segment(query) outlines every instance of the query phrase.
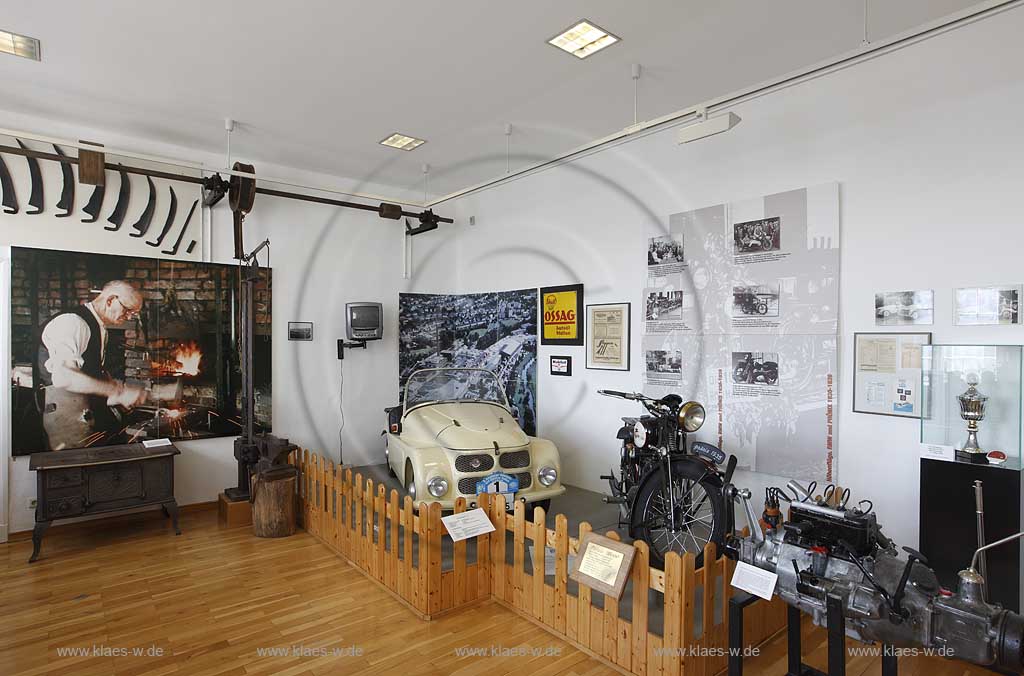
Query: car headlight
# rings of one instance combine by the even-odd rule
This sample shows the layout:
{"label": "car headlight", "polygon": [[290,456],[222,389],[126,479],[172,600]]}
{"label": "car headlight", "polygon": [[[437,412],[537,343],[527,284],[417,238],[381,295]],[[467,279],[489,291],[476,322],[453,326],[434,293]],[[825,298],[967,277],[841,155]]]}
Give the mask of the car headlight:
{"label": "car headlight", "polygon": [[427,481],[428,492],[435,498],[441,498],[447,493],[449,488],[448,482],[444,477],[436,476]]}
{"label": "car headlight", "polygon": [[554,484],[557,480],[558,475],[556,468],[545,466],[538,471],[538,480],[543,486],[548,487]]}
{"label": "car headlight", "polygon": [[699,402],[691,401],[684,404],[680,409],[678,419],[681,426],[685,432],[690,433],[696,432],[704,423],[706,414],[704,407]]}
{"label": "car headlight", "polygon": [[647,430],[643,422],[638,420],[635,424],[633,430],[633,439],[634,445],[638,448],[642,448],[646,445],[647,437]]}

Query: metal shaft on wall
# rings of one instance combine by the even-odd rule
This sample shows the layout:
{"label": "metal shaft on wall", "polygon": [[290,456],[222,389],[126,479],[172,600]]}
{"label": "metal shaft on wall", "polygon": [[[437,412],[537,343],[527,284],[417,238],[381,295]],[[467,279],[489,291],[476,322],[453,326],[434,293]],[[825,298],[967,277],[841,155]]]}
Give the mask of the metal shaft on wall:
{"label": "metal shaft on wall", "polygon": [[[396,220],[402,217],[422,219],[427,212],[414,212],[401,209],[398,204],[383,202],[379,205],[375,205],[321,197],[268,188],[256,187],[255,192],[259,194],[347,208],[374,212],[384,218]],[[200,177],[107,162],[104,166],[108,170],[168,180],[202,185],[209,179]],[[78,158],[24,148],[9,146],[0,146],[0,153],[73,164],[79,164]],[[430,219],[438,223],[454,224],[454,219],[435,216],[431,213]],[[259,176],[241,174],[259,180]]]}

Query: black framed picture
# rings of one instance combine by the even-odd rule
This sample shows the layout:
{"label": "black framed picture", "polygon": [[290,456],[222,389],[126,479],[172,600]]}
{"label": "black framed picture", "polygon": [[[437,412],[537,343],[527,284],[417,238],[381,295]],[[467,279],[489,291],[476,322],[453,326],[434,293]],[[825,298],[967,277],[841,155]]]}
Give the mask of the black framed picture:
{"label": "black framed picture", "polygon": [[541,287],[540,294],[543,314],[541,324],[541,345],[584,346],[583,299],[584,289],[583,284],[574,284],[561,286]]}
{"label": "black framed picture", "polygon": [[550,358],[550,374],[554,376],[572,376],[572,357],[566,355],[556,356],[552,355]]}
{"label": "black framed picture", "polygon": [[288,341],[312,341],[313,337],[313,322],[288,322]]}

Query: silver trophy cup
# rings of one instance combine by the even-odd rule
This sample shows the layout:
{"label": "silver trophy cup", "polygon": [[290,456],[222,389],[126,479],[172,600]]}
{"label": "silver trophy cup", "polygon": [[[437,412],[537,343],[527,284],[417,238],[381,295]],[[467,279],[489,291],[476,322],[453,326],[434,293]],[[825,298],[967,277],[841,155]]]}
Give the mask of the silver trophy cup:
{"label": "silver trophy cup", "polygon": [[977,391],[978,378],[977,374],[968,374],[966,379],[968,384],[967,390],[957,397],[960,406],[961,416],[967,423],[968,436],[961,448],[957,452],[957,458],[976,464],[987,464],[986,452],[980,447],[977,439],[978,423],[984,419],[986,404],[988,397]]}

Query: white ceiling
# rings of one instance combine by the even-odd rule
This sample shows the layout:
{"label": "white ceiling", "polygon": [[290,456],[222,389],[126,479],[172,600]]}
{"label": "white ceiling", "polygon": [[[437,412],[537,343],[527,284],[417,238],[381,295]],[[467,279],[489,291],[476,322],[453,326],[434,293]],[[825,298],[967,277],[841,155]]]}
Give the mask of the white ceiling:
{"label": "white ceiling", "polygon": [[[505,173],[505,123],[513,124],[511,168],[546,158],[633,123],[632,63],[644,65],[639,87],[639,119],[649,119],[741,88],[858,47],[863,31],[863,0],[590,0],[535,0],[305,1],[179,0],[172,2],[125,0],[34,1],[0,0],[0,28],[42,39],[42,63],[0,54],[0,108],[101,128],[198,149],[222,151],[225,142],[224,117],[240,121],[232,140],[234,157],[284,165],[407,188],[422,185],[421,164],[431,164],[429,193],[441,194]],[[868,0],[868,40],[878,40],[974,4],[974,0]],[[584,16],[619,36],[622,42],[581,61],[544,43],[547,39]],[[429,140],[413,153],[389,149],[376,143],[395,130]]]}

